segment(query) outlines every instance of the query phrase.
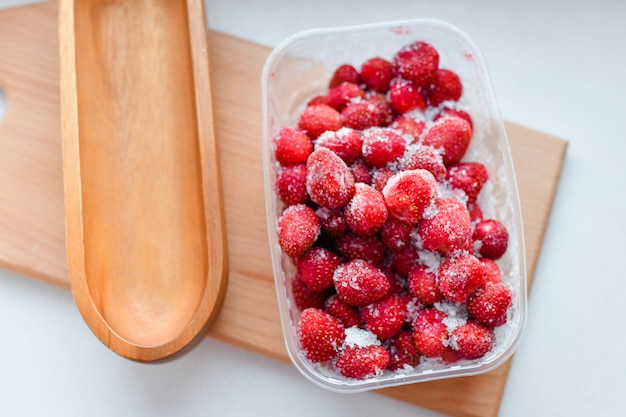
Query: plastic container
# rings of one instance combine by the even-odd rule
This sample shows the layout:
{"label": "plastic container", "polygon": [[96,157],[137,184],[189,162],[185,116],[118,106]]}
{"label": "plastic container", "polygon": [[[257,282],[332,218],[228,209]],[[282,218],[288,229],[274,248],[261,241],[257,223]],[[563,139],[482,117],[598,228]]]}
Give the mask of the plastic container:
{"label": "plastic container", "polygon": [[[474,375],[490,371],[502,364],[511,356],[519,343],[525,323],[527,303],[525,260],[522,219],[514,170],[508,141],[484,61],[476,45],[460,30],[444,22],[427,19],[306,31],[292,36],[279,45],[267,59],[262,76],[263,146],[265,193],[269,239],[277,294],[286,346],[291,359],[298,370],[314,383],[335,392],[354,392],[445,378]],[[494,218],[506,225],[509,233],[509,245],[506,254],[498,261],[502,274],[502,281],[513,291],[513,305],[509,310],[508,322],[495,330],[496,342],[492,351],[478,360],[464,360],[448,365],[436,360],[424,360],[412,370],[399,372],[385,371],[382,376],[363,380],[347,379],[327,367],[310,363],[298,347],[296,328],[300,313],[291,300],[291,282],[295,274],[295,265],[281,250],[277,238],[277,221],[284,207],[274,193],[274,184],[279,166],[273,155],[272,136],[283,126],[297,126],[298,117],[309,99],[324,92],[335,69],[341,64],[348,63],[359,69],[364,60],[379,56],[391,61],[395,53],[404,46],[418,40],[427,42],[438,50],[440,57],[439,67],[453,70],[459,75],[463,84],[463,94],[457,105],[470,114],[474,123],[472,142],[463,160],[481,161],[487,167],[490,177],[478,200],[486,218]]]}

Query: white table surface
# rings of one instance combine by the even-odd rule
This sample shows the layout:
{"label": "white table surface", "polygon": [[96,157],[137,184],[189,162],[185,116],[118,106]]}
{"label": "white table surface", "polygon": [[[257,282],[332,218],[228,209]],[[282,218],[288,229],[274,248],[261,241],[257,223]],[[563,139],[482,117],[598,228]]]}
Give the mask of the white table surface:
{"label": "white table surface", "polygon": [[[626,1],[483,1],[324,0],[308,1],[207,0],[209,27],[272,47],[291,34],[303,29],[424,17],[438,18],[455,24],[471,36],[484,53],[504,118],[570,140],[570,145],[531,293],[527,331],[515,356],[500,411],[500,416],[626,416],[626,379],[624,305],[626,290],[626,224],[625,171],[626,115]],[[79,315],[69,292],[0,270],[0,416],[288,416],[434,416],[438,414],[375,394],[341,395],[327,392],[310,384],[290,366],[208,339],[187,355],[168,364],[148,365],[130,362],[110,352],[90,332]],[[27,2],[9,0],[0,2],[2,8]]]}

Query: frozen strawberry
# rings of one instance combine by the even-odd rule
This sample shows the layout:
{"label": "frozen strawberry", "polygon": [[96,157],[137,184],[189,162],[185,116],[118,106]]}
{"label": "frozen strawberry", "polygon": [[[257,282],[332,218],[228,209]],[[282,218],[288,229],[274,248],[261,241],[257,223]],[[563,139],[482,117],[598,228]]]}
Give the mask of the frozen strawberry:
{"label": "frozen strawberry", "polygon": [[363,142],[362,151],[363,159],[372,166],[377,168],[381,168],[385,166],[389,163],[398,160],[404,154],[406,147],[406,142],[404,138],[390,129],[377,127],[373,127],[364,131],[362,135]]}
{"label": "frozen strawberry", "polygon": [[400,132],[404,135],[410,135],[413,139],[409,142],[412,144],[418,142],[426,126],[424,121],[415,119],[415,118],[403,115],[402,115],[393,120],[390,126],[391,128],[396,130]]}
{"label": "frozen strawberry", "polygon": [[329,83],[329,88],[335,87],[345,82],[360,84],[360,75],[358,71],[351,65],[347,64],[343,64],[337,68],[333,74]]}
{"label": "frozen strawberry", "polygon": [[354,99],[361,99],[365,98],[365,91],[362,90],[360,86],[354,83],[345,82],[332,88],[327,92],[326,99],[326,104],[340,111],[349,103]]}
{"label": "frozen strawberry", "polygon": [[335,272],[334,277],[334,282],[339,298],[347,304],[355,306],[363,306],[369,304],[382,298],[387,294],[390,288],[389,282],[384,274],[381,270],[365,261],[360,259],[354,259],[338,267]]}
{"label": "frozen strawberry", "polygon": [[468,321],[466,324],[458,326],[453,330],[452,335],[453,344],[460,355],[467,359],[477,359],[482,357],[492,349],[494,344],[495,339],[492,332],[488,329],[475,322]]}
{"label": "frozen strawberry", "polygon": [[349,305],[341,300],[337,294],[334,294],[325,300],[325,311],[336,318],[347,328],[361,325],[361,319],[358,307]]}
{"label": "frozen strawberry", "polygon": [[385,255],[385,246],[377,235],[364,237],[353,233],[348,233],[335,241],[336,246],[341,255],[349,259],[362,259],[374,265],[379,264],[383,259]]}
{"label": "frozen strawberry", "polygon": [[424,169],[430,172],[439,183],[446,178],[447,170],[441,158],[433,148],[428,146],[409,146],[403,157],[400,161],[399,168],[401,170],[405,170]]}
{"label": "frozen strawberry", "polygon": [[447,100],[458,101],[462,94],[462,84],[457,74],[452,71],[445,69],[438,69],[435,73],[427,89],[426,88],[429,104],[435,107]]}
{"label": "frozen strawberry", "polygon": [[387,219],[388,214],[384,199],[381,193],[374,188],[364,183],[357,183],[355,187],[355,193],[351,200],[346,204],[344,211],[345,218],[352,231],[357,234],[364,236],[370,236],[375,234],[380,230]]}
{"label": "frozen strawberry", "polygon": [[425,87],[431,82],[438,68],[439,62],[439,55],[435,48],[424,42],[419,41],[405,47],[396,54],[393,60],[394,69],[399,76],[411,82],[418,87]]}
{"label": "frozen strawberry", "polygon": [[372,176],[371,172],[372,168],[371,166],[361,159],[356,159],[350,166],[350,170],[353,176],[356,183],[361,182],[367,184],[371,184],[372,180]]}
{"label": "frozen strawberry", "polygon": [[413,325],[413,333],[415,344],[422,355],[426,357],[433,358],[441,356],[447,346],[449,337],[446,325],[442,321],[447,318],[447,314],[434,308],[426,308],[419,313]]}
{"label": "frozen strawberry", "polygon": [[305,109],[300,115],[298,123],[298,127],[308,135],[311,139],[315,139],[320,135],[326,131],[336,131],[342,127],[342,119],[340,113],[333,108],[325,104],[317,104],[306,107]]}
{"label": "frozen strawberry", "polygon": [[396,295],[389,295],[382,299],[367,305],[360,308],[361,318],[365,323],[366,329],[376,335],[379,340],[386,340],[396,335],[401,330],[406,318],[407,312],[405,303]]}
{"label": "frozen strawberry", "polygon": [[394,294],[399,295],[405,292],[406,286],[406,280],[394,271],[392,264],[388,263],[382,263],[379,267],[383,272],[387,278],[390,285],[390,289],[388,294]]}
{"label": "frozen strawberry", "polygon": [[499,267],[496,262],[492,259],[488,258],[480,257],[479,260],[483,265],[485,272],[486,282],[490,282],[497,283],[501,282],[501,271]]}
{"label": "frozen strawberry", "polygon": [[362,142],[361,136],[359,132],[347,127],[343,127],[336,131],[328,131],[319,136],[315,143],[315,148],[324,147],[329,149],[336,153],[345,163],[349,165],[357,158],[361,156]]}
{"label": "frozen strawberry", "polygon": [[408,275],[408,286],[410,293],[414,295],[422,304],[431,306],[435,303],[441,301],[443,297],[436,284],[437,277],[435,273],[429,270],[425,265],[417,264],[411,270]]}
{"label": "frozen strawberry", "polygon": [[354,179],[348,167],[342,159],[329,149],[321,147],[312,152],[307,161],[307,181],[306,183],[307,191],[312,201],[321,206],[332,208],[339,208],[346,204],[352,197],[355,191],[355,186]]}
{"label": "frozen strawberry", "polygon": [[406,113],[413,110],[418,110],[423,112],[426,108],[426,102],[423,97],[420,90],[419,90],[411,83],[402,79],[397,79],[392,81],[389,92],[389,101],[393,110],[400,114]]}
{"label": "frozen strawberry", "polygon": [[437,120],[443,117],[454,116],[459,117],[467,121],[473,130],[473,121],[470,115],[466,112],[462,110],[449,108],[443,108],[440,113],[435,116],[433,120]]}
{"label": "frozen strawberry", "polygon": [[422,247],[427,250],[434,251],[444,254],[450,253],[457,250],[465,250],[469,248],[472,230],[469,213],[464,205],[454,198],[436,198],[434,206],[434,213],[430,213],[423,221],[418,224],[417,231],[422,241]]}
{"label": "frozen strawberry", "polygon": [[422,220],[426,208],[430,206],[437,195],[438,189],[436,180],[430,172],[422,169],[418,169],[399,172],[389,179],[382,191],[389,213],[399,219],[408,223],[416,223]]}
{"label": "frozen strawberry", "polygon": [[336,318],[318,309],[311,308],[303,311],[300,317],[297,328],[298,343],[300,347],[310,361],[317,363],[327,361],[336,356],[346,337],[344,327]]}
{"label": "frozen strawberry", "polygon": [[321,231],[321,227],[319,219],[312,209],[303,204],[299,204],[288,207],[283,213],[278,222],[278,230],[279,244],[285,253],[292,258],[298,258],[315,243]]}
{"label": "frozen strawberry", "polygon": [[379,93],[385,93],[389,88],[391,81],[393,78],[393,64],[385,59],[379,57],[375,57],[364,62],[361,68],[361,80],[368,88]]}
{"label": "frozen strawberry", "polygon": [[485,274],[483,266],[479,260],[473,255],[467,253],[463,253],[458,256],[447,257],[442,262],[438,270],[437,285],[443,296],[449,300],[457,303],[466,301],[470,294],[484,284],[485,280]]}
{"label": "frozen strawberry", "polygon": [[363,347],[356,345],[345,347],[338,355],[335,363],[335,367],[345,378],[360,379],[376,376],[380,374],[386,369],[389,364],[390,358],[388,353],[382,346],[374,345],[370,345]]}
{"label": "frozen strawberry", "polygon": [[403,277],[407,277],[412,268],[418,263],[419,259],[419,251],[417,247],[413,245],[409,245],[401,250],[397,252],[393,252],[391,255],[391,260],[394,270]]}
{"label": "frozen strawberry", "polygon": [[413,225],[404,222],[390,215],[381,230],[381,239],[386,246],[393,252],[399,252],[410,245],[412,238]]}
{"label": "frozen strawberry", "polygon": [[307,251],[297,260],[296,264],[298,277],[313,291],[319,292],[324,290],[333,286],[333,277],[335,269],[342,263],[340,257],[330,250],[320,247],[313,247]]}
{"label": "frozen strawberry", "polygon": [[310,290],[304,282],[297,277],[295,277],[292,282],[292,297],[297,308],[301,311],[303,311],[308,308],[313,308],[322,309],[328,296],[328,292],[317,292]]}
{"label": "frozen strawberry", "polygon": [[470,217],[472,224],[475,224],[483,220],[484,218],[482,210],[477,202],[472,202],[474,203],[468,203],[467,206]]}
{"label": "frozen strawberry", "polygon": [[308,136],[303,132],[293,128],[286,127],[279,130],[279,131],[274,137],[274,145],[276,160],[283,166],[305,163],[308,157],[313,151],[313,144]]}
{"label": "frozen strawberry", "polygon": [[315,105],[326,104],[326,95],[317,95],[312,98],[307,102],[307,106],[311,106]]}
{"label": "frozen strawberry", "polygon": [[470,143],[472,133],[472,129],[467,121],[459,117],[446,117],[435,121],[425,133],[422,139],[422,144],[428,146],[441,150],[443,162],[447,167],[460,161],[465,154]]}
{"label": "frozen strawberry", "polygon": [[469,296],[467,303],[468,315],[479,323],[487,327],[495,327],[503,325],[507,320],[507,311],[512,302],[512,294],[508,287],[501,283],[487,282],[485,284]]}
{"label": "frozen strawberry", "polygon": [[468,203],[474,203],[476,200],[484,185],[489,178],[486,167],[481,162],[460,162],[453,165],[448,168],[447,179],[451,187],[457,189],[462,190],[468,197]]}
{"label": "frozen strawberry", "polygon": [[401,369],[413,368],[419,364],[420,360],[419,352],[415,344],[413,334],[409,331],[402,331],[393,338],[386,341],[384,345],[390,356],[390,362],[388,366],[388,370],[395,371]]}
{"label": "frozen strawberry", "polygon": [[281,169],[276,181],[276,192],[283,203],[287,206],[305,203],[309,200],[306,188],[306,180],[307,170],[305,164],[297,164],[295,165],[286,166]]}
{"label": "frozen strawberry", "polygon": [[379,191],[382,192],[389,179],[395,175],[395,171],[390,168],[384,167],[376,170],[372,177],[372,186]]}
{"label": "frozen strawberry", "polygon": [[378,125],[382,127],[388,126],[392,122],[394,115],[393,110],[385,95],[383,94],[371,92],[367,94],[367,102],[374,105],[377,109],[379,114],[380,119]]}
{"label": "frozen strawberry", "polygon": [[352,103],[344,108],[341,113],[341,117],[343,125],[357,130],[363,130],[367,128],[377,126],[381,124],[381,115],[377,106],[369,102],[363,101],[362,102]]}
{"label": "frozen strawberry", "polygon": [[407,308],[407,317],[405,323],[405,328],[412,328],[413,325],[419,313],[428,307],[419,302],[419,300],[408,291],[406,291],[399,294],[400,298],[402,299],[405,304]]}
{"label": "frozen strawberry", "polygon": [[496,260],[502,257],[507,250],[509,237],[506,227],[498,221],[493,219],[488,219],[477,223],[472,237],[474,242],[474,246],[479,254],[485,257]]}
{"label": "frozen strawberry", "polygon": [[342,208],[333,209],[326,207],[320,207],[316,209],[316,213],[320,221],[323,232],[330,237],[334,238],[342,236],[350,231],[349,227],[345,219]]}

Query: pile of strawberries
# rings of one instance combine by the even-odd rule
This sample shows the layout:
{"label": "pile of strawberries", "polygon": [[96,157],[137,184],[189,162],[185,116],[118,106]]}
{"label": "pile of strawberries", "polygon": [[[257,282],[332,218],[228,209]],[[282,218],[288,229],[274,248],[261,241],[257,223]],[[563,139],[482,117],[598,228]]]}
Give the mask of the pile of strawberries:
{"label": "pile of strawberries", "polygon": [[381,375],[384,370],[410,372],[425,358],[434,358],[446,364],[465,359],[479,359],[492,350],[495,342],[493,329],[504,324],[513,298],[510,289],[502,283],[497,260],[504,255],[508,244],[508,229],[495,219],[484,219],[477,199],[489,177],[486,167],[478,161],[462,161],[474,134],[471,116],[457,106],[463,90],[460,78],[451,70],[440,68],[438,50],[421,41],[403,47],[390,61],[377,57],[365,61],[359,71],[348,63],[336,69],[325,94],[311,99],[300,115],[297,127],[283,127],[273,137],[273,149],[278,166],[275,189],[284,209],[278,221],[278,241],[283,252],[294,261],[296,274],[290,277],[292,300],[301,312],[297,328],[298,345],[306,358],[348,378],[363,379]]}

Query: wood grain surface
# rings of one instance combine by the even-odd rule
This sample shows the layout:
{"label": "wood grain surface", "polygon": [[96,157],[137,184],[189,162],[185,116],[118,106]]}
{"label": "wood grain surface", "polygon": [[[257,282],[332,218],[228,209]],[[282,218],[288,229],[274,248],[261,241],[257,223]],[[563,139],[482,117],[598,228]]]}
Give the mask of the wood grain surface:
{"label": "wood grain surface", "polygon": [[[8,94],[8,112],[0,128],[0,266],[23,275],[68,288],[63,217],[63,196],[59,110],[56,3],[46,3],[4,11],[0,15],[0,83]],[[266,231],[261,159],[260,74],[269,49],[246,41],[210,31],[209,36],[216,134],[220,155],[229,258],[229,277],[228,290],[221,313],[209,332],[209,336],[281,361],[288,361],[283,341],[273,280]],[[533,278],[567,146],[564,140],[507,122],[506,127],[512,149],[522,205],[529,283]],[[497,416],[511,361],[491,372],[477,376],[443,380],[381,390],[382,394],[454,416]]]}

